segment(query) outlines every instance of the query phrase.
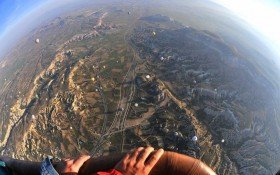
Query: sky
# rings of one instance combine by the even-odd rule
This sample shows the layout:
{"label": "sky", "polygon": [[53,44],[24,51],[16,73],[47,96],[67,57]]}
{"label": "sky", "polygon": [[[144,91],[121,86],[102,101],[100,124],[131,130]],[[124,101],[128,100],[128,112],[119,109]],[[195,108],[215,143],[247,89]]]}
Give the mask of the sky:
{"label": "sky", "polygon": [[55,17],[64,12],[60,7],[68,6],[68,8],[72,6],[76,7],[76,4],[81,2],[78,0],[0,0],[0,60],[13,48],[15,44],[17,44],[18,40],[24,36],[33,29],[47,20]]}
{"label": "sky", "polygon": [[37,7],[43,3],[45,1],[43,0],[0,0],[0,35],[3,35],[10,27],[33,9]]}
{"label": "sky", "polygon": [[[245,21],[263,36],[262,39],[265,39],[270,46],[269,47],[276,53],[280,56],[280,0],[211,0],[227,8]],[[12,30],[19,32],[17,27],[16,27],[19,23],[23,24],[28,25],[27,23],[23,23],[25,17],[32,14],[32,12],[44,7],[44,10],[47,9],[45,4],[53,5],[65,2],[67,3],[75,0],[0,0],[0,41],[7,39],[7,35],[11,33]],[[280,58],[279,63],[280,65]]]}
{"label": "sky", "polygon": [[253,29],[257,31],[265,37],[260,38],[267,40],[266,44],[268,44],[271,49],[278,55],[278,62],[280,62],[280,0],[212,0],[215,2],[223,6],[232,11],[236,15],[248,23]]}

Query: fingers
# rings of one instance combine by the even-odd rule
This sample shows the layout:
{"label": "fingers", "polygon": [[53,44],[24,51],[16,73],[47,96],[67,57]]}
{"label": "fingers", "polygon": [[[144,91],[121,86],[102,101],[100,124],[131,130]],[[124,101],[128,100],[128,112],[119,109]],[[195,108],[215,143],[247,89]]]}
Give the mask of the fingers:
{"label": "fingers", "polygon": [[157,150],[159,151],[154,151],[154,148],[150,147],[145,148],[141,147],[134,150],[129,153],[127,153],[125,157],[115,166],[115,169],[124,174],[135,174],[148,175],[152,169],[158,161],[163,154],[163,149]]}
{"label": "fingers", "polygon": [[63,163],[68,166],[72,165],[74,161],[74,159],[66,159],[68,160],[64,160]]}
{"label": "fingers", "polygon": [[138,156],[141,151],[141,150],[145,149],[142,147],[140,147],[136,149],[132,151],[131,151],[125,155],[125,157],[119,162],[118,162],[114,168],[119,171],[122,172],[126,172],[129,168],[127,167],[133,167],[136,162]]}
{"label": "fingers", "polygon": [[83,155],[79,157],[74,161],[74,164],[75,166],[80,168],[84,163],[85,162],[89,159],[90,159],[90,156],[88,155]]}
{"label": "fingers", "polygon": [[151,157],[149,159],[146,163],[146,167],[148,170],[148,171],[152,169],[158,161],[162,155],[163,155],[164,151],[163,149],[160,149],[156,151],[157,152],[152,153]]}
{"label": "fingers", "polygon": [[72,159],[70,159],[70,158],[66,158],[61,160],[66,162]]}
{"label": "fingers", "polygon": [[138,147],[140,148],[135,149],[131,155],[130,158],[130,160],[135,162],[136,161],[139,154],[144,148],[142,147]]}
{"label": "fingers", "polygon": [[138,163],[143,164],[144,164],[146,160],[149,156],[154,150],[154,148],[152,147],[148,147],[143,150],[142,151],[138,159]]}
{"label": "fingers", "polygon": [[127,162],[129,160],[130,156],[130,154],[128,152],[122,160],[123,162]]}

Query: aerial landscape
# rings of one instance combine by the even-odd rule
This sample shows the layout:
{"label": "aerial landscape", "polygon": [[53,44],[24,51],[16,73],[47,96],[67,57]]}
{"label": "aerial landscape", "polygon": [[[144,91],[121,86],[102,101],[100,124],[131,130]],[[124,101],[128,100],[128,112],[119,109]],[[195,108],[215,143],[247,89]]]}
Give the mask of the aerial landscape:
{"label": "aerial landscape", "polygon": [[[279,76],[274,74],[276,67],[262,52],[265,48],[258,49],[248,45],[245,37],[234,37],[243,34],[253,42],[262,42],[245,32],[227,33],[209,27],[204,29],[203,23],[194,25],[192,20],[184,23],[182,18],[177,18],[169,12],[163,13],[166,7],[163,2],[156,11],[154,1],[149,4],[132,1],[126,2],[82,8],[78,10],[69,12],[51,19],[28,34],[7,54],[0,61],[0,148],[1,154],[27,160],[41,160],[48,155],[62,158],[80,154],[103,155],[114,152],[123,152],[139,146],[151,145],[155,147],[177,152],[201,159],[219,174],[273,174],[280,166]],[[198,8],[201,4],[193,3],[190,7]],[[224,25],[224,31],[232,27]],[[191,13],[185,18],[192,18]]]}

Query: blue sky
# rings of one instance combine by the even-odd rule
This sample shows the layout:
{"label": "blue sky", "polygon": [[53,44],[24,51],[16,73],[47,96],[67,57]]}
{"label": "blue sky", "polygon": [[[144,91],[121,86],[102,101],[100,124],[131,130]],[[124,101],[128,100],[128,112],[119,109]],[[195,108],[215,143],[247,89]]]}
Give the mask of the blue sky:
{"label": "blue sky", "polygon": [[70,4],[78,2],[79,4],[80,0],[0,0],[0,44],[0,59],[6,55],[13,46],[15,46],[16,42],[25,35],[33,29],[38,25],[40,25],[43,21],[41,20],[48,20],[48,17],[55,17],[55,15],[59,15],[60,11],[54,11],[58,8]]}
{"label": "blue sky", "polygon": [[31,10],[45,1],[43,0],[0,0],[0,35],[11,25],[18,21],[20,18],[26,14]]}
{"label": "blue sky", "polygon": [[[261,33],[268,42],[272,50],[280,56],[280,23],[278,22],[280,19],[280,0],[211,0],[227,8],[232,11],[238,16],[247,22],[251,27],[255,29]],[[0,0],[0,40],[6,40],[8,35],[11,39],[11,34],[19,36],[20,31],[22,34],[24,30],[23,26],[28,27],[27,25],[32,25],[30,19],[38,14],[44,10],[46,14],[50,8],[47,7],[56,6],[61,6],[63,3],[70,4],[70,2],[79,2],[79,0]],[[280,67],[280,60],[278,60],[279,64]],[[19,31],[19,26],[21,27]],[[34,13],[30,12],[34,11]],[[38,7],[41,6],[42,8]]]}

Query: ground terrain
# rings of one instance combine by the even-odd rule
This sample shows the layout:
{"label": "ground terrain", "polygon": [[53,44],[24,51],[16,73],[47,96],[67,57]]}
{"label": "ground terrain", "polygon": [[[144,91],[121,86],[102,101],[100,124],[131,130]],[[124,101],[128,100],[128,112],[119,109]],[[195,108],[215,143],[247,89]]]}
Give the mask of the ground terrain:
{"label": "ground terrain", "polygon": [[[32,160],[40,160],[47,155],[53,155],[60,158],[82,154],[100,155],[112,152],[126,151],[139,146],[150,145],[200,158],[220,174],[272,174],[277,168],[279,161],[279,146],[278,121],[276,112],[277,104],[275,94],[278,88],[265,71],[258,68],[235,47],[225,42],[222,36],[206,30],[200,30],[184,25],[169,17],[159,14],[146,15],[144,10],[134,8],[131,12],[126,8],[113,8],[94,10],[86,10],[55,19],[48,24],[37,29],[0,62],[1,83],[0,88],[0,149],[2,154],[9,155],[16,158]],[[197,142],[192,140],[193,136],[199,137]],[[39,36],[40,43],[33,42]]]}

